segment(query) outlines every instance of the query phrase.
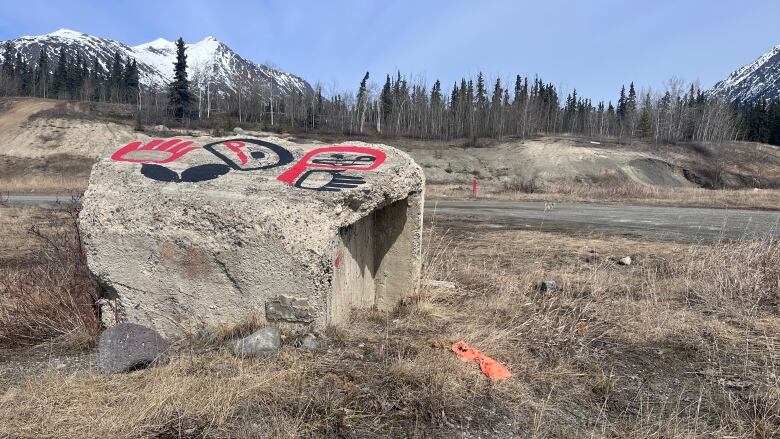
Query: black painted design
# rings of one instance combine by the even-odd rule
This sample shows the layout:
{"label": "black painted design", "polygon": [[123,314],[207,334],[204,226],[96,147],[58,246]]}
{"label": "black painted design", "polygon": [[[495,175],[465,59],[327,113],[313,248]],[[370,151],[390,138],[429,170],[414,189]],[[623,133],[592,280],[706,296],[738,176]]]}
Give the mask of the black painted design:
{"label": "black painted design", "polygon": [[363,166],[369,167],[376,161],[375,157],[368,155],[359,155],[335,153],[322,158],[314,159],[310,162],[314,164],[320,164],[345,167],[354,167],[352,168]]}
{"label": "black painted design", "polygon": [[[298,188],[319,191],[337,192],[346,189],[351,189],[365,183],[365,178],[343,174],[343,170],[309,170],[296,180],[294,186]],[[325,179],[324,183],[321,179],[324,177]]]}
{"label": "black painted design", "polygon": [[[245,171],[251,171],[269,169],[286,165],[292,162],[294,158],[291,152],[279,145],[264,141],[255,139],[229,139],[215,142],[205,145],[204,148],[222,160],[234,170]],[[217,150],[216,146],[227,142],[238,142],[264,147],[275,155],[277,160],[268,164],[258,166],[254,166],[249,163],[245,164],[233,159],[224,153]],[[249,156],[258,161],[272,156],[261,150],[249,150]]]}
{"label": "black painted design", "polygon": [[229,172],[231,167],[221,164],[205,164],[192,167],[185,170],[180,175],[176,172],[164,166],[155,164],[142,164],[141,173],[148,178],[159,181],[180,183],[181,182],[200,182],[215,179]]}

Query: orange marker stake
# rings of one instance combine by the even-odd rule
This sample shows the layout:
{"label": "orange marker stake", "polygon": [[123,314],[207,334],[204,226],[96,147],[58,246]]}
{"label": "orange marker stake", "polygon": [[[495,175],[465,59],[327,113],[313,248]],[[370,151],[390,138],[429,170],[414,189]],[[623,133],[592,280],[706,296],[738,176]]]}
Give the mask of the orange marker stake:
{"label": "orange marker stake", "polygon": [[483,374],[492,379],[497,380],[503,380],[512,377],[511,373],[506,366],[485,355],[480,351],[470,346],[464,341],[458,341],[452,345],[451,350],[456,353],[461,360],[465,362],[472,361],[477,361]]}

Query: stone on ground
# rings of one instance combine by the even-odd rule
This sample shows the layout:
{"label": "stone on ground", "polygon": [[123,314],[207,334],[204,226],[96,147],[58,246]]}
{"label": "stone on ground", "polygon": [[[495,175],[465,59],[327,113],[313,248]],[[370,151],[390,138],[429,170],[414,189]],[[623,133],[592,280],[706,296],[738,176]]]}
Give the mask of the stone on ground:
{"label": "stone on ground", "polygon": [[618,262],[621,265],[628,266],[632,264],[632,259],[630,256],[626,256],[619,259]]}
{"label": "stone on ground", "polygon": [[154,329],[131,323],[121,323],[104,331],[101,335],[98,346],[99,354],[99,369],[105,373],[117,373],[126,372],[146,367],[155,362],[163,361],[167,356],[168,344]]}
{"label": "stone on ground", "polygon": [[557,285],[556,281],[552,280],[545,280],[541,282],[540,287],[540,291],[544,292],[548,292],[553,291],[557,289]]}
{"label": "stone on ground", "polygon": [[427,279],[423,280],[425,285],[433,288],[448,289],[454,289],[457,285],[453,282],[440,280]]}
{"label": "stone on ground", "polygon": [[244,338],[239,340],[234,344],[233,351],[236,356],[245,357],[268,357],[279,351],[281,344],[281,335],[279,330],[274,327],[267,327],[259,330]]}
{"label": "stone on ground", "polygon": [[208,138],[143,140],[113,147],[94,166],[79,218],[90,269],[105,287],[106,295],[116,300],[117,320],[151,326],[167,337],[195,333],[198,328],[238,324],[262,309],[268,322],[318,328],[343,322],[352,307],[392,310],[402,298],[412,293],[419,284],[424,174],[408,155],[390,146],[348,141],[334,145],[299,144],[276,138],[243,137],[219,140]]}
{"label": "stone on ground", "polygon": [[314,334],[308,333],[301,338],[301,347],[306,350],[313,351],[319,349],[319,340]]}

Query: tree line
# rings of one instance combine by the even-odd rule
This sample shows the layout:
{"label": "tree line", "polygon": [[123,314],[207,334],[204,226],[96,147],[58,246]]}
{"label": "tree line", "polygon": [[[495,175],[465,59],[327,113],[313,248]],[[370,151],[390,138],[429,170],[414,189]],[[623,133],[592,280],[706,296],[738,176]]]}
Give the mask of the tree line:
{"label": "tree line", "polygon": [[73,57],[67,56],[64,45],[60,47],[56,64],[52,62],[45,46],[42,47],[35,64],[31,66],[14,47],[10,42],[6,42],[0,70],[0,89],[5,96],[34,96],[47,98],[124,103],[137,103],[140,89],[139,72],[136,60],[123,59],[117,51],[114,55],[111,65],[105,68],[96,56],[91,60],[82,59],[80,53]]}
{"label": "tree line", "polygon": [[213,118],[227,123],[259,124],[268,129],[285,129],[350,134],[360,133],[433,139],[527,137],[531,135],[570,133],[594,137],[639,138],[656,142],[750,140],[780,144],[780,101],[743,104],[708,95],[697,86],[675,79],[668,81],[660,94],[649,91],[638,93],[633,83],[620,89],[616,102],[596,102],[578,95],[576,88],[564,96],[559,88],[541,78],[518,75],[507,85],[499,77],[489,83],[481,72],[474,78],[463,78],[445,90],[439,79],[429,88],[424,80],[402,75],[386,75],[381,87],[371,82],[367,71],[356,92],[331,90],[327,97],[320,83],[311,93],[293,92],[281,93],[273,83],[238,81],[233,90],[212,91],[206,75],[199,71],[191,81],[187,76],[185,45],[181,37],[177,42],[177,56],[171,84],[141,86],[137,62],[115,54],[110,66],[104,67],[96,57],[92,60],[70,57],[60,47],[56,65],[52,64],[44,46],[35,63],[28,63],[7,41],[0,69],[0,90],[2,94],[133,104],[138,106],[138,117],[146,122],[186,121],[206,125]]}
{"label": "tree line", "polygon": [[664,92],[638,94],[633,83],[621,89],[616,103],[602,102],[595,103],[578,95],[575,89],[563,98],[557,87],[538,77],[530,78],[517,75],[512,86],[505,86],[499,77],[489,87],[482,72],[474,78],[464,78],[452,85],[451,91],[444,91],[438,79],[428,91],[424,82],[413,82],[398,73],[393,77],[387,75],[380,91],[372,91],[367,84],[368,72],[359,86],[356,97],[348,93],[342,93],[315,107],[316,126],[324,130],[351,133],[371,131],[389,135],[439,139],[493,137],[525,137],[535,134],[573,133],[596,137],[641,138],[656,141],[720,141],[740,138],[744,133],[737,107],[720,98],[708,96],[693,83],[687,87],[679,80],[669,81]]}

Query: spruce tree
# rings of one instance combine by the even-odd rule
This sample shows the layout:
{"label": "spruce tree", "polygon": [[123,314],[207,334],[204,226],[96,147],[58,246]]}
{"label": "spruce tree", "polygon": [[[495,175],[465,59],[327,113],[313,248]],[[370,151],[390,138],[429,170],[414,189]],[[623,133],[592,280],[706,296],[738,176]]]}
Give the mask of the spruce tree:
{"label": "spruce tree", "polygon": [[57,66],[54,73],[53,80],[53,91],[56,97],[60,98],[64,97],[67,91],[68,71],[67,55],[66,55],[64,46],[61,46],[59,54]]}
{"label": "spruce tree", "polygon": [[108,85],[111,101],[121,101],[122,97],[124,72],[121,56],[119,52],[115,52],[110,70],[109,72]]}
{"label": "spruce tree", "polygon": [[13,77],[14,73],[14,66],[16,59],[16,53],[14,45],[9,41],[7,41],[4,46],[4,52],[1,71],[4,76],[9,78]]}
{"label": "spruce tree", "polygon": [[391,80],[389,74],[387,74],[385,83],[382,90],[380,98],[381,103],[382,107],[382,116],[385,121],[389,120],[391,114],[393,110],[393,94]]}
{"label": "spruce tree", "polygon": [[20,82],[19,87],[20,93],[23,95],[32,95],[32,87],[29,67],[26,62],[24,62],[21,52],[17,52],[16,57],[15,69],[16,75]]}
{"label": "spruce tree", "polygon": [[0,65],[0,85],[4,85],[3,93],[7,95],[14,95],[17,91],[15,74],[16,54],[14,46],[9,41],[4,44],[4,54],[1,67]]}
{"label": "spruce tree", "polygon": [[139,73],[136,59],[132,61],[128,57],[125,70],[123,74],[123,87],[125,99],[131,102],[137,102],[139,87]]}
{"label": "spruce tree", "polygon": [[626,93],[625,90],[625,86],[623,85],[621,89],[617,105],[616,113],[619,118],[622,119],[625,117]]}
{"label": "spruce tree", "polygon": [[39,96],[46,98],[48,94],[48,90],[50,86],[49,82],[49,59],[44,45],[41,50],[38,61],[35,75],[36,79],[36,86],[40,91]]}
{"label": "spruce tree", "polygon": [[175,119],[179,121],[186,117],[190,117],[190,110],[193,99],[189,86],[189,82],[186,69],[187,65],[184,40],[180,37],[176,42],[177,53],[174,65],[174,79],[169,85],[169,110]]}
{"label": "spruce tree", "polygon": [[90,73],[90,83],[92,88],[89,92],[92,100],[101,100],[105,96],[104,91],[105,74],[101,64],[96,56],[93,60],[93,65],[92,69]]}

